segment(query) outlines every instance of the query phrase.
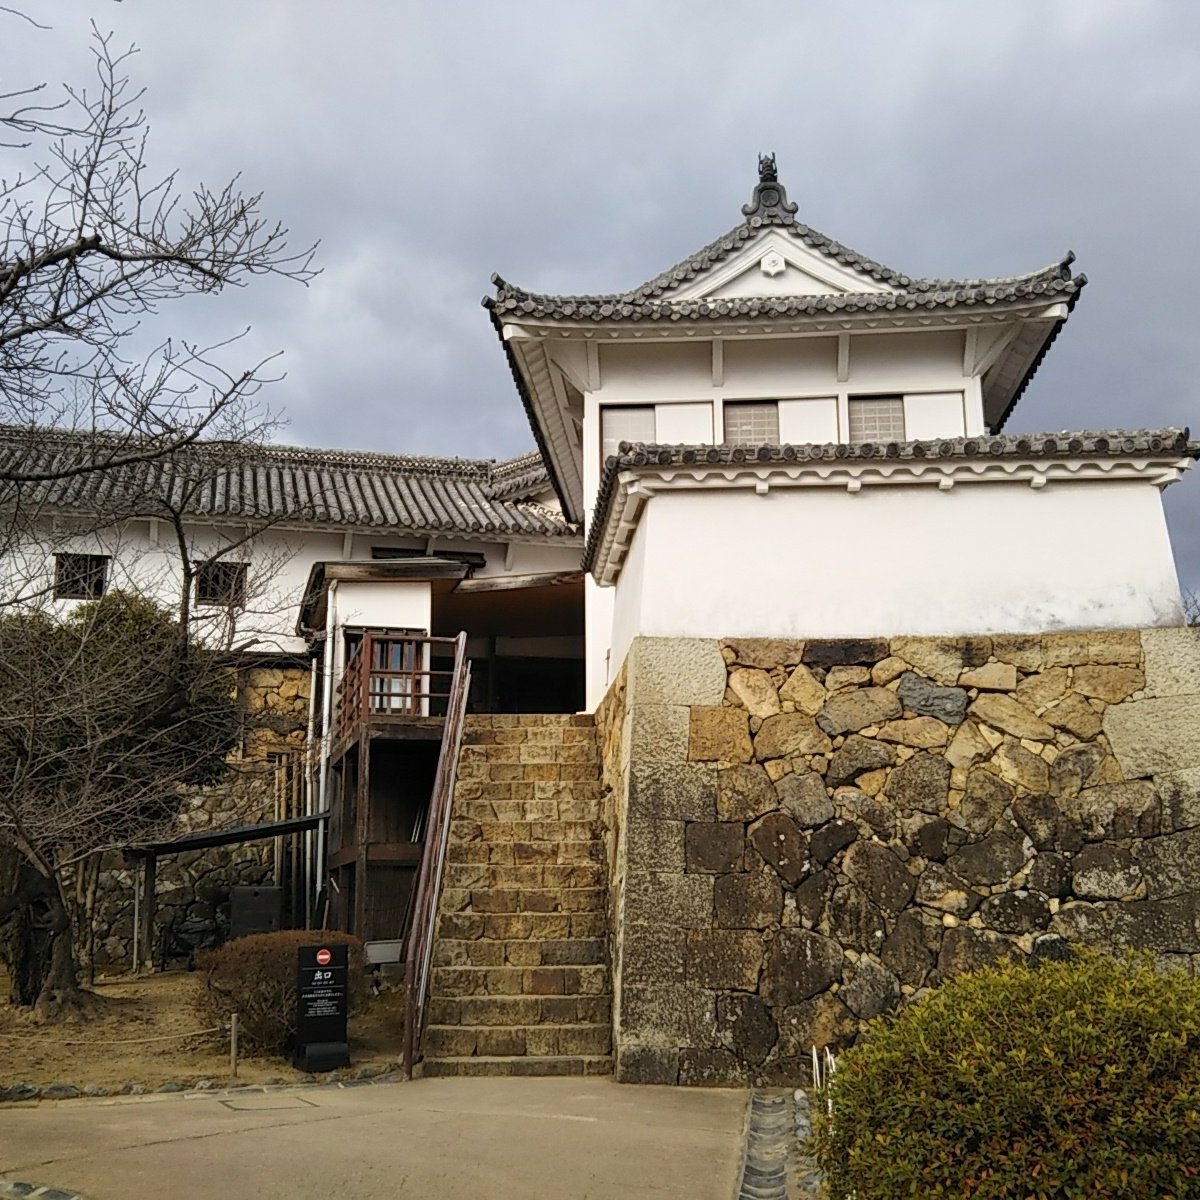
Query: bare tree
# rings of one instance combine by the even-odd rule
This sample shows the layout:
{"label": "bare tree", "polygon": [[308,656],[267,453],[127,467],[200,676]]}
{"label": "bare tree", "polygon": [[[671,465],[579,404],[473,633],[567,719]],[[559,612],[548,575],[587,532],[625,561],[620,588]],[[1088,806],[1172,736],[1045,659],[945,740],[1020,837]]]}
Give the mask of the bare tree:
{"label": "bare tree", "polygon": [[[295,253],[289,248],[286,229],[263,215],[260,194],[245,194],[237,177],[221,186],[184,188],[175,173],[155,177],[147,167],[143,93],[133,88],[127,72],[134,50],[120,51],[93,26],[95,78],[89,87],[67,87],[61,104],[39,104],[40,91],[9,96],[24,102],[2,120],[10,132],[23,135],[32,158],[26,172],[0,182],[0,423],[27,432],[29,455],[0,464],[0,499],[12,506],[29,486],[168,457],[204,436],[239,442],[270,425],[259,405],[259,390],[272,376],[271,359],[232,371],[223,362],[237,337],[211,345],[170,338],[152,341],[153,319],[166,301],[243,285],[255,276],[278,275],[307,283],[313,276],[313,247]],[[93,435],[68,456],[46,456],[40,435],[49,427]]]}

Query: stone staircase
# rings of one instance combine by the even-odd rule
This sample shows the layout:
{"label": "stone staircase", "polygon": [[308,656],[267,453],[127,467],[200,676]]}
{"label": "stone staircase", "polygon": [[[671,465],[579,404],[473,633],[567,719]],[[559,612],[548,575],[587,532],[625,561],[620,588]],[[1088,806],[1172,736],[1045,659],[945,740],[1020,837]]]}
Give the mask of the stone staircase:
{"label": "stone staircase", "polygon": [[607,872],[600,812],[599,757],[591,716],[495,715],[468,717],[459,764],[430,985],[423,1071],[425,1075],[578,1075],[611,1073],[611,982],[607,950]]}

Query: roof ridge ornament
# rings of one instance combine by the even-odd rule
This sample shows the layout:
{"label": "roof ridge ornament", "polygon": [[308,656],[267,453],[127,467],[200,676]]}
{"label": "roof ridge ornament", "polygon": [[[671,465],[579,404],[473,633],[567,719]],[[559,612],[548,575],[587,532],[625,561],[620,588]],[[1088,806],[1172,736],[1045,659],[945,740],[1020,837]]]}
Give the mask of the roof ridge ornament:
{"label": "roof ridge ornament", "polygon": [[742,206],[742,211],[752,226],[767,223],[791,224],[798,207],[796,203],[788,201],[785,188],[778,181],[775,153],[771,152],[758,155],[759,182],[755,187],[750,203]]}

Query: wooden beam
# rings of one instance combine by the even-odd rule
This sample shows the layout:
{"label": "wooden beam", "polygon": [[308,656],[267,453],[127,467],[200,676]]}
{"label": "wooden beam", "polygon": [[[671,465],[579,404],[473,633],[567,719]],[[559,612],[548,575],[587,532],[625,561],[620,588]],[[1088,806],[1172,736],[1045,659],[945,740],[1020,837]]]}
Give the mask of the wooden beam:
{"label": "wooden beam", "polygon": [[579,571],[538,573],[504,576],[480,577],[461,580],[453,590],[455,594],[465,594],[495,592],[576,583],[583,579],[583,572]]}
{"label": "wooden beam", "polygon": [[837,346],[837,381],[846,382],[849,378],[850,338],[849,333],[838,333]]}

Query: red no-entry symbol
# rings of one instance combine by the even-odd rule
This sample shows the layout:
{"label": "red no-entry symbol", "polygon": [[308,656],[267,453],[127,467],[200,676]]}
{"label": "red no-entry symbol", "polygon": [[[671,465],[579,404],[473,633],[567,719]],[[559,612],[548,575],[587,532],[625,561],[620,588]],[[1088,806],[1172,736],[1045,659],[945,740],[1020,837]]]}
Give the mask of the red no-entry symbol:
{"label": "red no-entry symbol", "polygon": [[332,956],[330,950],[326,948],[320,948],[316,954],[316,963],[320,966],[326,966],[330,964]]}

